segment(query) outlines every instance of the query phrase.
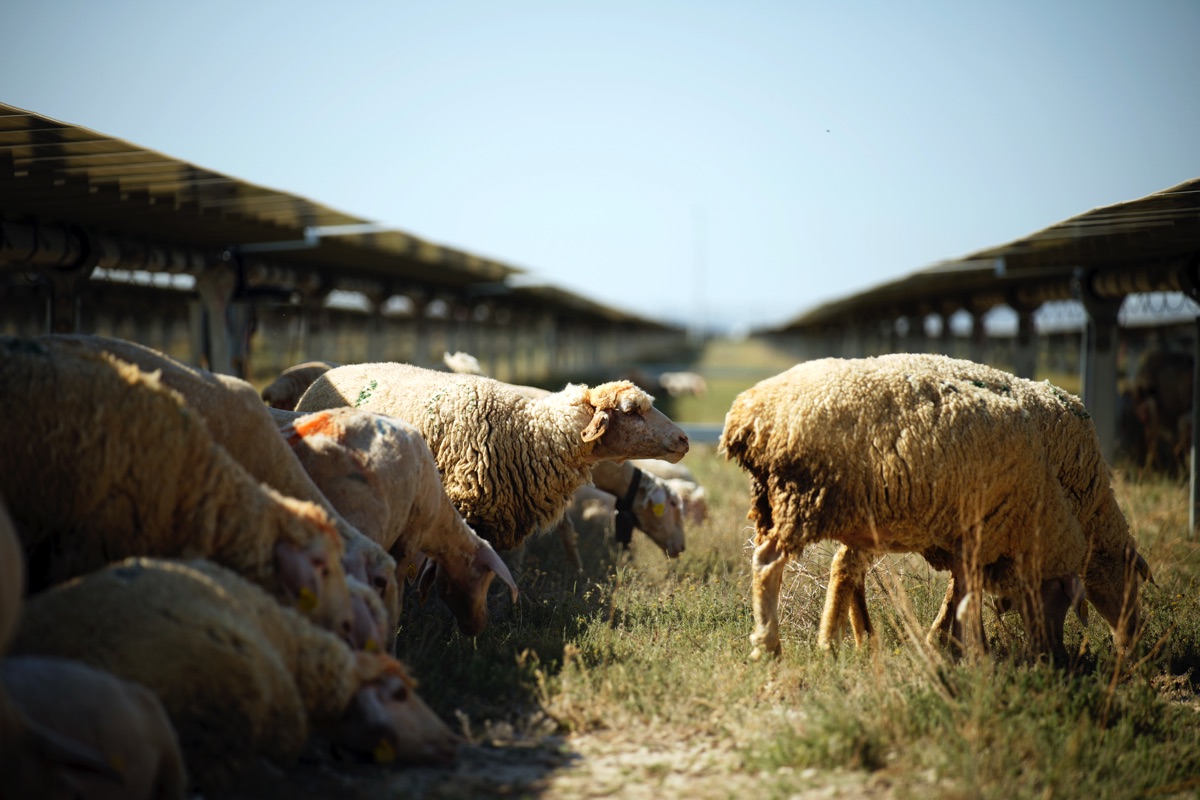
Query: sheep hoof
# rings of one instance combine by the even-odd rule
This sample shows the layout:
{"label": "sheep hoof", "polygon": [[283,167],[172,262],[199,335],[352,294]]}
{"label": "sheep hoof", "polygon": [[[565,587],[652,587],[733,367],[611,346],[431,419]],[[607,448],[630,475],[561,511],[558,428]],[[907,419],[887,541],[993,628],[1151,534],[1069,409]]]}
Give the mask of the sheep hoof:
{"label": "sheep hoof", "polygon": [[758,646],[754,647],[750,655],[750,660],[755,661],[760,661],[766,658],[779,658],[782,653],[781,645],[777,644],[772,647]]}

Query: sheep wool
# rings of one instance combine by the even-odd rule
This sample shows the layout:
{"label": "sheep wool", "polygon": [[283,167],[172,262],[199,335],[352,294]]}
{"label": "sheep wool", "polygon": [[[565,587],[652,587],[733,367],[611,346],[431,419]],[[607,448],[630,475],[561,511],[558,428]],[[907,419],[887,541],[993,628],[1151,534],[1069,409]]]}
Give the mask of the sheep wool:
{"label": "sheep wool", "polygon": [[779,651],[777,604],[783,565],[811,542],[831,538],[860,551],[920,552],[937,568],[950,569],[958,591],[964,592],[967,565],[981,571],[987,589],[1012,597],[1036,595],[1045,580],[1081,573],[1090,599],[1112,627],[1119,645],[1129,641],[1137,627],[1136,546],[1114,497],[1091,419],[1079,399],[1049,384],[1032,382],[979,364],[935,355],[898,354],[864,359],[824,359],[802,363],[739,394],[727,415],[719,447],[751,475],[752,502],[749,517],[756,525],[753,590],[756,653]]}
{"label": "sheep wool", "polygon": [[31,591],[95,569],[112,560],[133,555],[207,557],[231,567],[286,601],[305,608],[321,624],[338,631],[349,625],[350,599],[340,561],[342,544],[325,512],[316,505],[286,497],[252,479],[211,437],[204,422],[174,392],[162,386],[157,377],[109,355],[78,350],[51,352],[36,340],[0,339],[0,415],[19,423],[0,426],[0,487],[26,552]]}
{"label": "sheep wool", "polygon": [[345,571],[378,590],[388,611],[393,630],[398,620],[398,589],[394,578],[395,564],[386,553],[341,516],[321,493],[278,435],[271,413],[250,384],[236,377],[217,374],[188,365],[151,348],[121,339],[90,335],[48,335],[35,340],[51,353],[69,359],[79,352],[106,353],[157,376],[161,384],[178,393],[185,404],[202,418],[214,440],[256,480],[289,497],[310,502],[324,509],[343,538],[342,559]]}
{"label": "sheep wool", "polygon": [[607,458],[662,457],[679,460],[688,449],[687,436],[652,406],[652,397],[628,382],[616,382],[593,387],[573,385],[535,400],[510,385],[484,377],[441,372],[403,364],[381,363],[344,366],[327,372],[315,381],[296,406],[298,411],[315,411],[348,405],[399,418],[414,426],[425,438],[441,472],[444,489],[469,525],[499,550],[515,549],[532,532],[553,528],[569,506],[574,490],[590,481],[590,465]]}
{"label": "sheep wool", "polygon": [[425,741],[413,742],[382,734],[367,747],[378,747],[387,759],[441,760],[454,738],[410,689],[415,685],[401,664],[385,655],[353,651],[335,636],[313,625],[231,571],[210,562],[135,558],[119,562],[30,598],[13,646],[14,652],[73,658],[149,687],[158,695],[176,730],[190,776],[201,790],[225,787],[259,754],[285,765],[295,760],[314,729],[338,730],[347,724],[346,716],[363,686],[391,673],[403,680],[411,714],[390,724],[401,737],[421,733]]}

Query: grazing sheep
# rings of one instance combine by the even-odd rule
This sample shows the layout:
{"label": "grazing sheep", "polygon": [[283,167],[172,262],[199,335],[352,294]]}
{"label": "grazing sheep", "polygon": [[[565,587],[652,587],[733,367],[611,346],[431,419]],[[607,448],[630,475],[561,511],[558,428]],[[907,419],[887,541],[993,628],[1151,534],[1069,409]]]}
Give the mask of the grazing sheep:
{"label": "grazing sheep", "polygon": [[471,354],[462,351],[458,351],[452,354],[448,352],[444,352],[443,357],[443,362],[450,371],[461,374],[468,374],[480,376],[485,375],[481,365],[477,359]]}
{"label": "grazing sheep", "polygon": [[284,369],[279,376],[262,390],[261,399],[271,408],[289,411],[294,410],[296,403],[315,379],[338,364],[326,361],[308,361]]}
{"label": "grazing sheep", "polygon": [[[1089,600],[1111,625],[1117,646],[1129,647],[1138,629],[1138,574],[1149,576],[1112,492],[1092,422],[1078,399],[1048,384],[1036,383],[981,365],[939,356],[901,354],[864,359],[826,359],[802,363],[739,394],[727,415],[719,447],[751,475],[752,504],[749,515],[756,525],[753,589],[755,655],[780,652],[777,611],[781,577],[787,560],[812,542],[831,538],[860,551],[919,552],[937,568],[952,570],[951,609],[958,610],[972,579],[982,578],[985,589],[1016,601],[1040,651],[1054,650],[1053,631],[1038,630],[1035,608],[1045,581],[1082,574]],[[963,638],[957,614],[948,614],[960,642]]]}
{"label": "grazing sheep", "polygon": [[227,786],[258,754],[285,765],[294,761],[314,731],[329,736],[334,744],[375,760],[443,763],[453,758],[457,739],[413,691],[414,683],[401,663],[384,654],[353,651],[328,632],[315,626],[230,570],[201,559],[188,561],[130,558],[29,598],[13,652],[74,658],[150,688],[159,696],[176,730],[194,788],[211,791]]}
{"label": "grazing sheep", "polygon": [[0,338],[0,414],[11,423],[0,427],[0,450],[6,458],[0,485],[26,554],[31,592],[129,555],[207,557],[231,567],[333,631],[349,635],[352,605],[341,564],[342,543],[325,511],[314,504],[289,498],[257,482],[214,441],[202,419],[154,376],[112,356],[80,349],[48,349],[41,341]]}
{"label": "grazing sheep", "polygon": [[67,770],[66,781],[75,793],[97,800],[162,800],[185,797],[186,784],[185,769],[176,734],[158,697],[150,689],[74,660],[33,656],[13,656],[0,661],[0,684],[25,718],[69,741],[83,745],[97,754],[115,775],[102,775],[89,771]]}
{"label": "grazing sheep", "polygon": [[[175,733],[155,695],[147,689],[82,664],[57,659],[7,657],[0,661],[0,797],[57,797],[80,796],[117,800],[149,800],[184,797],[184,771]],[[24,590],[24,561],[19,542],[4,505],[0,501],[0,655],[5,654],[21,613]]]}
{"label": "grazing sheep", "polygon": [[515,388],[489,378],[428,370],[404,364],[380,363],[338,367],[319,377],[300,400],[297,410],[314,411],[347,405],[401,418],[421,431],[435,457],[446,492],[470,526],[499,550],[512,550],[533,532],[553,527],[568,507],[574,490],[590,481],[591,466],[601,460],[656,456],[677,462],[689,450],[686,434],[652,406],[652,398],[626,381],[591,387],[572,385],[539,399],[530,399]]}
{"label": "grazing sheep", "polygon": [[680,497],[683,502],[684,518],[696,524],[704,523],[708,514],[708,498],[706,490],[698,481],[690,469],[682,463],[673,464],[657,459],[636,459],[631,462],[640,469],[664,480]]}
{"label": "grazing sheep", "polygon": [[645,533],[671,558],[677,557],[685,548],[682,499],[665,481],[635,466],[633,462],[601,461],[593,466],[592,475],[594,487],[614,497],[615,531],[618,541],[628,543],[632,527],[636,526]]}
{"label": "grazing sheep", "polygon": [[703,397],[707,392],[707,386],[703,377],[696,373],[687,371],[671,372],[667,371],[660,374],[657,381],[671,397],[690,396]]}
{"label": "grazing sheep", "polygon": [[389,625],[394,631],[399,618],[395,563],[382,549],[343,518],[322,494],[279,436],[272,415],[250,384],[236,377],[221,375],[187,365],[156,350],[125,340],[90,335],[51,335],[37,340],[53,352],[76,352],[80,350],[108,353],[145,371],[156,373],[163,384],[181,395],[189,407],[202,417],[214,439],[253,477],[284,495],[321,506],[331,518],[344,542],[343,562],[346,573],[373,587],[380,593],[389,616]]}
{"label": "grazing sheep", "polygon": [[493,548],[470,529],[446,496],[432,453],[419,432],[403,420],[349,408],[310,413],[273,411],[284,437],[324,495],[358,528],[396,558],[398,582],[415,573],[426,555],[438,565],[439,591],[467,635],[478,635],[487,624],[487,592],[493,578],[499,576],[510,588],[514,603],[517,598],[517,584]]}

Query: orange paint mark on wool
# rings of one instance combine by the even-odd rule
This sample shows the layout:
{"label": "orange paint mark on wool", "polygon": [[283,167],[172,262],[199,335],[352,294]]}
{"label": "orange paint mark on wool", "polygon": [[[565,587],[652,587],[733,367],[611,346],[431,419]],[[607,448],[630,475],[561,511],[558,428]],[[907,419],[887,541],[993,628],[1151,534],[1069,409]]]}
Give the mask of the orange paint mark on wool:
{"label": "orange paint mark on wool", "polygon": [[345,433],[343,426],[337,422],[329,412],[319,412],[294,421],[292,428],[296,435],[303,438],[322,435],[340,442]]}

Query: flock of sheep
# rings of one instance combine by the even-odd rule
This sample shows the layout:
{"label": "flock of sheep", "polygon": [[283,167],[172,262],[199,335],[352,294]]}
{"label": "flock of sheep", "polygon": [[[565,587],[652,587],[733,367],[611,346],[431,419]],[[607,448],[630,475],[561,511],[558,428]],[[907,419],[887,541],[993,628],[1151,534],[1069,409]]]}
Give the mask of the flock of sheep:
{"label": "flock of sheep", "polygon": [[[448,763],[459,740],[420,699],[413,676],[392,656],[405,592],[441,598],[464,633],[475,636],[488,624],[488,591],[497,577],[517,601],[519,588],[509,569],[529,535],[556,530],[576,567],[576,527],[600,519],[619,541],[638,526],[670,557],[684,551],[684,520],[703,520],[707,497],[680,461],[689,450],[688,437],[630,380],[548,391],[490,380],[464,355],[446,356],[451,372],[398,364],[299,364],[260,393],[240,379],[206,372],[129,341],[90,336],[0,337],[0,760],[3,796],[151,798],[222,789],[259,756],[287,765],[316,737],[344,755],[382,763]],[[811,541],[839,540],[819,635],[823,646],[834,647],[848,619],[860,644],[870,635],[863,579],[875,553],[913,551],[952,575],[945,603],[930,635],[955,648],[982,639],[979,596],[986,590],[1021,611],[1033,650],[1061,659],[1063,619],[1088,600],[1110,624],[1118,647],[1131,647],[1139,632],[1138,582],[1150,575],[1115,501],[1091,422],[1078,397],[977,364],[935,356],[900,355],[803,363],[740,394],[728,413],[720,447],[750,475],[755,541],[753,572],[753,655],[779,654],[778,603],[783,567]]]}

